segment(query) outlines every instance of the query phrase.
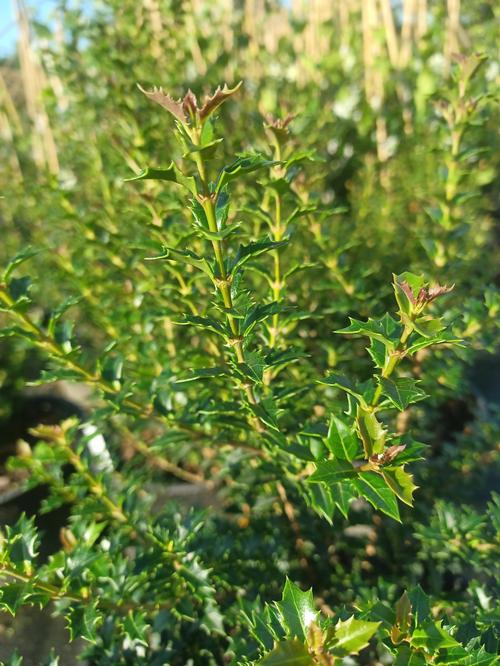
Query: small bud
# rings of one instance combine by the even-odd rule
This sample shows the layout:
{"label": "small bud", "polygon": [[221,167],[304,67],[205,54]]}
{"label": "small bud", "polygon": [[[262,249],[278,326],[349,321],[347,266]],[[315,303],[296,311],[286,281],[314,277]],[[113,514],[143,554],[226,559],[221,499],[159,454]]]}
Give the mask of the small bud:
{"label": "small bud", "polygon": [[28,458],[32,457],[32,450],[30,445],[26,441],[21,439],[17,441],[16,446],[16,452],[18,457],[24,458]]}
{"label": "small bud", "polygon": [[273,135],[275,139],[280,146],[284,144],[289,139],[290,135],[289,126],[292,121],[296,118],[296,114],[288,114],[285,118],[281,119],[276,118],[269,114],[263,114],[267,123],[263,125],[269,134]]}
{"label": "small bud", "polygon": [[183,98],[176,100],[168,94],[164,92],[162,88],[156,86],[150,91],[145,90],[138,83],[138,88],[149,98],[163,107],[185,126],[192,124],[196,126],[202,125],[216,110],[220,106],[231,96],[237,92],[242,82],[241,82],[231,89],[225,84],[223,88],[219,86],[212,95],[205,98],[204,102],[200,107],[194,93],[189,89]]}
{"label": "small bud", "polygon": [[77,544],[77,540],[75,536],[72,531],[68,528],[64,527],[60,529],[60,540],[64,550],[67,552],[71,552]]}

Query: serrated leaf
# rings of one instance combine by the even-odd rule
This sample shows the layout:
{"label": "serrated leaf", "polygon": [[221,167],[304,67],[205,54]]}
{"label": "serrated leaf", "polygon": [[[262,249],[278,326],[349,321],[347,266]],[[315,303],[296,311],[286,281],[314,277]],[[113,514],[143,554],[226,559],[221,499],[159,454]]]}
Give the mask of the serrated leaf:
{"label": "serrated leaf", "polygon": [[383,426],[378,420],[374,411],[370,409],[365,408],[362,404],[358,404],[356,415],[356,426],[358,434],[363,444],[366,459],[368,459],[374,454],[378,454],[383,452],[385,444],[387,432]]}
{"label": "serrated leaf", "polygon": [[204,102],[199,111],[200,119],[202,123],[206,123],[210,116],[216,111],[218,107],[226,101],[226,100],[237,92],[242,84],[241,80],[235,87],[229,88],[226,83],[222,89],[219,85],[213,94],[213,95],[206,97]]}
{"label": "serrated leaf", "polygon": [[176,183],[188,190],[191,194],[196,195],[196,182],[193,176],[185,176],[177,167],[174,162],[171,162],[169,166],[165,168],[146,168],[137,175],[123,180],[126,182],[130,182],[147,179],[168,181]]}
{"label": "serrated leaf", "polygon": [[177,324],[182,325],[186,325],[190,324],[198,327],[212,332],[224,337],[226,336],[226,330],[222,324],[215,319],[211,317],[204,317],[196,315],[189,315],[185,314],[183,320],[176,322]]}
{"label": "serrated leaf", "polygon": [[266,304],[257,304],[251,307],[251,308],[243,320],[241,329],[243,335],[248,335],[259,321],[262,321],[268,317],[283,311],[283,305],[276,301]]}
{"label": "serrated leaf", "polygon": [[394,380],[387,378],[380,378],[380,383],[382,387],[383,395],[388,398],[395,407],[401,411],[403,411],[411,404],[418,402],[428,397],[424,391],[418,387],[418,380],[410,378],[398,378]]}
{"label": "serrated leaf", "polygon": [[123,621],[123,630],[129,639],[137,643],[147,646],[148,642],[146,637],[146,633],[149,626],[146,613],[138,611],[134,611],[130,610]]}
{"label": "serrated leaf", "polygon": [[359,653],[362,649],[366,647],[372,637],[376,632],[381,622],[373,622],[362,620],[357,620],[353,616],[345,621],[339,621],[336,625],[332,643],[330,648],[334,655],[341,657]]}
{"label": "serrated leaf", "polygon": [[312,509],[321,517],[327,520],[328,524],[332,524],[332,520],[335,508],[335,504],[329,487],[324,484],[319,484],[313,483],[307,486],[308,494],[306,497]]}
{"label": "serrated leaf", "polygon": [[445,327],[441,320],[425,316],[414,319],[413,324],[415,330],[421,335],[426,338],[434,338],[438,336],[440,332],[444,330]]}
{"label": "serrated leaf", "polygon": [[268,168],[277,163],[269,160],[261,154],[256,153],[254,154],[247,154],[241,155],[232,163],[221,170],[216,184],[215,191],[217,193],[229,182],[245,174],[264,168]]}
{"label": "serrated leaf", "polygon": [[284,588],[281,602],[275,602],[281,616],[283,625],[289,636],[305,641],[308,633],[308,629],[312,623],[316,621],[318,614],[315,608],[312,591],[312,588],[305,592],[287,578]]}
{"label": "serrated leaf", "polygon": [[421,338],[413,342],[407,347],[406,352],[407,355],[411,355],[422,349],[432,346],[442,344],[457,344],[463,346],[465,342],[461,339],[445,331],[444,331],[437,336],[432,338]]}
{"label": "serrated leaf", "polygon": [[332,414],[330,420],[328,434],[325,443],[335,457],[349,461],[351,461],[355,458],[358,451],[358,441],[351,427],[339,418]]}
{"label": "serrated leaf", "polygon": [[213,277],[213,273],[206,259],[189,250],[179,250],[174,248],[164,247],[163,250],[163,254],[155,257],[146,257],[146,261],[153,261],[165,259],[165,260],[174,261],[190,265],[202,271],[210,277]]}
{"label": "serrated leaf", "polygon": [[371,503],[374,508],[381,511],[392,518],[400,522],[400,516],[396,496],[383,477],[376,473],[372,472],[364,472],[352,480],[353,485],[363,497]]}
{"label": "serrated leaf", "polygon": [[358,387],[348,378],[342,375],[336,373],[332,373],[324,379],[318,380],[318,383],[339,388],[356,398],[359,401],[364,402],[363,398]]}
{"label": "serrated leaf", "polygon": [[407,592],[412,606],[412,611],[416,627],[420,626],[430,615],[431,609],[429,599],[419,584]]}
{"label": "serrated leaf", "polygon": [[409,643],[414,647],[423,649],[433,655],[436,651],[448,648],[452,648],[460,645],[441,625],[441,621],[435,621],[428,619],[414,629]]}
{"label": "serrated leaf", "polygon": [[377,368],[382,369],[384,368],[387,358],[387,347],[380,341],[376,339],[371,339],[370,345],[367,350]]}
{"label": "serrated leaf", "polygon": [[268,251],[276,249],[285,245],[288,243],[288,238],[280,241],[274,241],[268,240],[249,243],[247,246],[240,245],[238,250],[235,256],[230,263],[229,269],[232,274],[239,269],[248,261]]}
{"label": "serrated leaf", "polygon": [[70,635],[70,640],[72,641],[79,637],[91,643],[96,643],[98,639],[98,628],[102,623],[104,618],[97,608],[98,604],[97,598],[95,601],[91,602],[84,606],[79,605],[70,607],[65,613],[67,625]]}
{"label": "serrated leaf", "polygon": [[314,473],[308,478],[308,482],[313,483],[325,483],[328,485],[336,483],[343,480],[349,480],[355,478],[358,474],[350,462],[340,459],[335,459],[318,462]]}
{"label": "serrated leaf", "polygon": [[257,662],[258,665],[267,666],[314,666],[314,662],[305,645],[300,641],[295,639],[281,642],[276,645],[271,652],[262,659]]}
{"label": "serrated leaf", "polygon": [[402,330],[402,326],[387,313],[381,319],[369,319],[365,322],[350,318],[350,325],[334,332],[345,335],[365,335],[372,339],[377,340],[390,349],[394,349],[400,338]]}
{"label": "serrated leaf", "polygon": [[413,506],[413,493],[418,487],[413,482],[413,476],[405,471],[403,467],[397,467],[393,469],[386,469],[382,468],[381,472],[383,477],[387,484],[399,498],[403,502],[410,506]]}

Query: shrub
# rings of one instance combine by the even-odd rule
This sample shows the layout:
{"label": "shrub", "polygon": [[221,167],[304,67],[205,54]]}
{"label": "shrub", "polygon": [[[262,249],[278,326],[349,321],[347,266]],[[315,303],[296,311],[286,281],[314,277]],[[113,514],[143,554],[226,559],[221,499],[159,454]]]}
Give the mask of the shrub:
{"label": "shrub", "polygon": [[[388,118],[401,144],[393,157],[372,158],[375,147],[358,122],[359,175],[335,174],[334,200],[329,180],[339,165],[324,147],[330,121],[309,99],[314,83],[306,82],[294,112],[258,115],[246,86],[222,86],[200,100],[189,89],[179,101],[159,88],[124,93],[129,52],[114,70],[102,54],[99,39],[108,24],[99,15],[89,23],[86,59],[112,76],[124,106],[100,128],[92,126],[113,95],[106,89],[60,118],[64,149],[81,186],[35,173],[22,203],[14,203],[16,184],[9,185],[10,222],[47,215],[51,225],[28,224],[31,242],[7,262],[0,283],[5,336],[13,350],[11,376],[27,373],[22,355],[28,348],[41,368],[33,383],[85,384],[91,391],[85,408],[69,418],[32,427],[8,462],[9,475],[25,489],[46,489],[35,516],[22,515],[2,529],[0,557],[0,608],[14,614],[24,605],[47,606],[64,617],[71,637],[86,639],[85,659],[97,664],[317,664],[362,663],[487,665],[497,663],[498,619],[493,603],[495,584],[494,555],[498,542],[498,497],[493,495],[485,512],[464,503],[475,500],[498,428],[494,413],[465,425],[445,416],[457,393],[460,411],[479,409],[470,398],[466,367],[480,349],[494,349],[498,295],[492,263],[480,260],[494,238],[486,194],[491,165],[479,163],[488,131],[490,99],[483,76],[484,56],[460,57],[434,105],[415,96],[412,132],[405,130],[396,100],[402,89],[390,89],[396,109]],[[45,544],[38,519],[64,508],[57,549]],[[124,39],[133,6],[116,15]],[[377,113],[364,102],[365,122],[371,127]],[[120,159],[108,148],[105,131],[119,148]],[[100,134],[87,147],[84,131]],[[92,91],[96,85],[86,72],[85,85]],[[339,70],[325,59],[323,72]],[[353,131],[346,121],[337,136]],[[258,95],[270,85],[262,76]],[[124,161],[135,174],[125,179]]]}

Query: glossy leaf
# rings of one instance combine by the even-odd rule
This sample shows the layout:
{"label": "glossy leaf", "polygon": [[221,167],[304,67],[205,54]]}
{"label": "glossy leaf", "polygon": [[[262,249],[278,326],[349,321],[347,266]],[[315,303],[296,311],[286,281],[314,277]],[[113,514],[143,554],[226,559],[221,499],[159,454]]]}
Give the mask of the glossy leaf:
{"label": "glossy leaf", "polygon": [[351,461],[355,458],[358,451],[358,440],[352,429],[342,420],[334,415],[331,415],[328,433],[325,443],[336,458],[345,459],[343,460]]}
{"label": "glossy leaf", "polygon": [[352,616],[347,620],[338,622],[335,626],[335,630],[333,640],[330,648],[334,655],[341,657],[358,653],[367,646],[370,640],[377,630],[380,624],[379,622],[374,622],[358,620]]}
{"label": "glossy leaf", "polygon": [[308,651],[306,646],[300,641],[295,639],[281,642],[276,645],[271,652],[262,659],[256,663],[263,666],[314,666],[314,662]]}
{"label": "glossy leaf", "polygon": [[306,640],[308,629],[316,620],[318,613],[315,608],[313,597],[311,589],[305,592],[287,578],[284,588],[281,602],[277,602],[276,605],[279,610],[284,626],[288,634],[303,641]]}
{"label": "glossy leaf", "polygon": [[401,521],[396,497],[394,493],[383,477],[373,472],[363,472],[353,479],[352,483],[359,493],[371,503],[374,508],[381,511],[397,521]]}
{"label": "glossy leaf", "polygon": [[425,399],[427,395],[423,390],[418,387],[418,381],[411,378],[399,378],[395,379],[387,378],[380,378],[383,393],[399,411],[403,411],[411,404]]}

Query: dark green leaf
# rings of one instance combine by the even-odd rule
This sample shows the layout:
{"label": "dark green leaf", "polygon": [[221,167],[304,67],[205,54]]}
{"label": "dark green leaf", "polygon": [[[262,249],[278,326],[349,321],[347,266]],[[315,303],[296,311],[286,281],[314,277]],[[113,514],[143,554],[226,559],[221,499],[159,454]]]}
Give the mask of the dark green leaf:
{"label": "dark green leaf", "polygon": [[369,641],[378,629],[380,622],[373,622],[362,620],[357,620],[353,616],[345,621],[339,621],[335,626],[335,630],[330,649],[337,656],[342,657],[353,654],[357,654],[368,645]]}
{"label": "dark green leaf", "polygon": [[169,166],[165,168],[146,168],[138,175],[125,179],[125,182],[129,182],[146,179],[159,180],[174,182],[182,186],[190,192],[191,194],[196,195],[196,182],[194,177],[184,175],[172,161]]}
{"label": "dark green leaf", "polygon": [[287,578],[283,592],[282,601],[276,603],[282,619],[283,624],[289,636],[298,638],[304,642],[307,637],[308,629],[312,623],[316,621],[318,614],[315,608],[312,591],[311,589],[305,592]]}
{"label": "dark green leaf", "polygon": [[330,460],[318,462],[316,470],[308,479],[309,482],[314,483],[325,483],[328,485],[336,483],[345,479],[352,479],[358,475],[351,463],[345,460],[336,459],[334,460]]}
{"label": "dark green leaf", "polygon": [[378,420],[374,411],[360,404],[357,406],[356,421],[357,431],[362,442],[365,454],[365,458],[368,459],[374,454],[379,454],[383,452],[385,444],[387,432],[383,426]]}
{"label": "dark green leaf", "polygon": [[411,378],[398,378],[394,380],[389,378],[381,378],[380,381],[382,388],[383,395],[387,397],[394,406],[401,411],[404,411],[409,405],[422,400],[429,396],[424,391],[418,387],[418,381]]}
{"label": "dark green leaf", "polygon": [[260,666],[314,666],[314,662],[305,645],[298,640],[289,640],[278,643],[271,652],[256,663]]}
{"label": "dark green leaf", "polygon": [[240,156],[231,164],[223,168],[220,173],[216,184],[215,191],[218,192],[230,181],[243,175],[259,169],[272,167],[276,163],[269,160],[262,155],[257,153],[255,154],[245,154]]}
{"label": "dark green leaf", "polygon": [[381,511],[396,520],[400,522],[400,516],[396,496],[381,475],[373,472],[362,472],[358,477],[353,479],[352,483],[359,493],[372,504],[374,508]]}
{"label": "dark green leaf", "polygon": [[336,458],[345,459],[343,460],[351,461],[355,458],[358,451],[358,440],[351,427],[342,420],[334,415],[331,415],[328,433],[325,443]]}

